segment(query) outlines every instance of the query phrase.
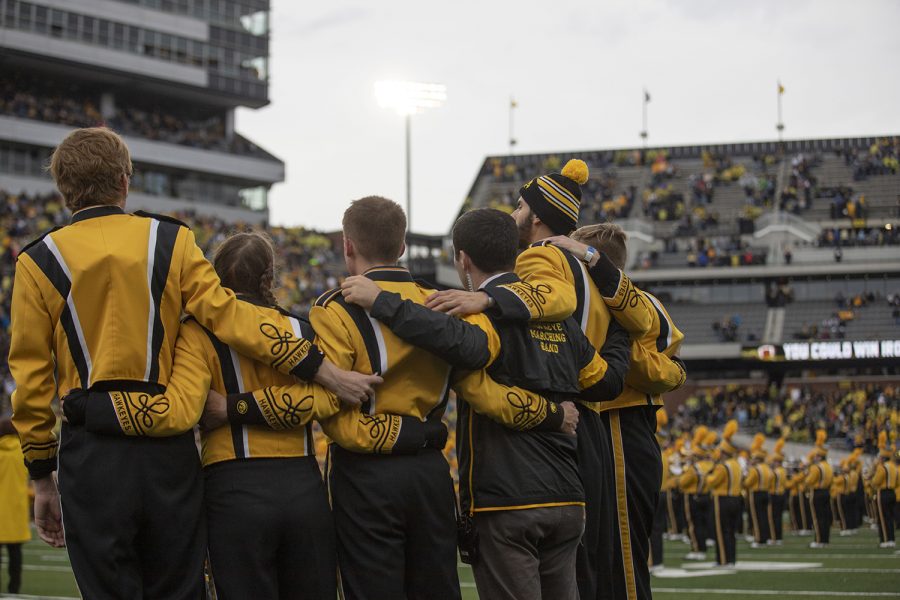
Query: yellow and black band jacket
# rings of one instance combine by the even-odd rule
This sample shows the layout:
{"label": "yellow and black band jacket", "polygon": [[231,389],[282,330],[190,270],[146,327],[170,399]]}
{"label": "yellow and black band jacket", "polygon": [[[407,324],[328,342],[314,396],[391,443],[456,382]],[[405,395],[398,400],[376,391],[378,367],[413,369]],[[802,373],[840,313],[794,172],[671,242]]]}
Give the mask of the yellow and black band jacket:
{"label": "yellow and black band jacket", "polygon": [[873,491],[878,492],[884,490],[892,490],[900,487],[900,471],[895,463],[888,460],[876,465],[873,471],[870,484]]}
{"label": "yellow and black band jacket", "polygon": [[679,487],[684,494],[689,495],[700,495],[710,492],[705,480],[712,470],[714,463],[710,460],[704,458],[700,458],[687,465],[679,479]]}
{"label": "yellow and black band jacket", "polygon": [[723,496],[740,497],[742,494],[742,473],[741,467],[736,458],[731,457],[715,464],[705,480],[704,489],[714,496]]}
{"label": "yellow and black band jacket", "polygon": [[[479,392],[478,410],[509,427],[525,430],[538,427],[555,431],[561,425],[563,416],[556,404],[527,390],[494,382],[482,369],[453,380],[453,367],[478,370],[487,360],[486,356],[500,352],[496,341],[490,343],[483,331],[473,328],[475,334],[454,349],[452,364],[403,340],[361,308],[345,301],[338,288],[325,293],[311,310],[310,318],[317,335],[317,342],[329,358],[341,368],[380,375],[385,381],[377,387],[375,396],[358,408],[343,407],[338,414],[322,422],[323,431],[342,448],[356,453],[397,454],[414,452],[431,444],[436,427],[447,433],[440,421],[448,401],[451,387],[460,395],[473,395],[474,389]],[[398,267],[378,267],[364,273],[382,288],[416,304],[423,304],[434,291],[416,283],[405,269]],[[438,329],[422,332],[429,337],[446,335]],[[510,395],[524,399],[519,403],[507,402]]]}
{"label": "yellow and black band jacket", "polygon": [[560,321],[572,316],[595,347],[602,347],[610,320],[614,317],[632,336],[631,363],[622,393],[615,400],[593,407],[597,412],[635,406],[662,405],[661,394],[679,388],[686,379],[684,364],[676,357],[684,336],[677,328],[661,303],[651,295],[638,289],[627,276],[603,255],[598,263],[589,269],[570,253],[544,241],[535,243],[518,256],[515,270],[520,282],[486,290],[496,303],[489,313],[497,318],[517,320]]}
{"label": "yellow and black band jacket", "polygon": [[[157,395],[122,390],[73,394],[65,398],[65,412],[70,424],[83,425],[87,431],[106,435],[145,436],[155,437],[176,435],[189,430],[199,421],[209,389],[227,397],[228,425],[201,434],[203,466],[230,460],[257,458],[279,458],[315,456],[311,421],[324,419],[336,414],[340,406],[335,394],[315,383],[296,383],[292,377],[240,354],[226,345],[193,319],[188,319],[181,327],[176,344],[172,374],[165,392]],[[254,304],[275,315],[285,316],[296,323],[302,335],[309,340],[314,336],[307,320],[291,315],[277,307],[268,307],[254,298],[241,296],[241,300]]]}
{"label": "yellow and black band jacket", "polygon": [[824,460],[811,464],[808,469],[804,482],[805,489],[810,490],[830,490],[833,478],[833,470],[830,464]]}
{"label": "yellow and black band jacket", "polygon": [[[459,347],[473,348],[484,338],[479,356],[486,356],[482,366],[493,381],[509,386],[518,386],[558,401],[575,400],[579,394],[587,401],[597,404],[618,397],[628,363],[629,339],[627,331],[613,321],[602,352],[598,354],[572,318],[559,322],[517,322],[474,315],[466,322],[401,299],[398,295],[381,292],[372,308],[371,315],[388,326],[395,335],[438,356],[452,360]],[[583,502],[583,491],[575,460],[575,438],[556,432],[538,432],[522,435],[478,413],[488,389],[461,389],[454,387],[459,393],[457,444],[460,468],[460,493],[463,509],[470,512],[556,506]],[[490,278],[481,289],[514,284],[520,280],[514,273],[501,273]],[[527,406],[532,401],[508,393],[506,401],[516,406]]]}
{"label": "yellow and black band jacket", "polygon": [[57,392],[62,396],[75,389],[151,391],[158,393],[171,377],[175,344],[183,311],[191,315],[236,350],[264,361],[271,368],[307,379],[313,377],[324,357],[287,317],[237,301],[233,293],[221,287],[218,277],[198,246],[190,229],[174,219],[143,213],[127,214],[116,206],[100,206],[77,212],[68,226],[49,232],[28,245],[18,256],[12,303],[12,331],[8,364],[17,386],[13,396],[14,420],[32,478],[44,477],[56,468],[57,440],[53,430],[57,420],[50,405]]}
{"label": "yellow and black band jacket", "polygon": [[762,492],[769,492],[773,485],[775,476],[770,466],[764,463],[749,467],[746,477],[744,478],[743,485],[746,490],[753,493]]}
{"label": "yellow and black band jacket", "polygon": [[783,495],[787,489],[788,476],[786,468],[782,466],[771,467],[773,474],[773,480],[772,485],[769,490],[771,494],[779,495]]}

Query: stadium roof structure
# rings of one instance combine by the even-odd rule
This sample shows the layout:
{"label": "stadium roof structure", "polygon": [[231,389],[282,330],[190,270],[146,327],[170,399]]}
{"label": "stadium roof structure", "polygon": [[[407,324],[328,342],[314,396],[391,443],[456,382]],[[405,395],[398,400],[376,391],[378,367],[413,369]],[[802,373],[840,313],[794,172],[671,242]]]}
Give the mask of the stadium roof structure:
{"label": "stadium roof structure", "polygon": [[51,150],[73,127],[107,125],[122,134],[131,149],[135,167],[129,205],[155,211],[191,210],[230,221],[268,222],[267,189],[284,179],[284,163],[235,131],[234,112],[240,106],[255,108],[268,104],[269,0],[223,0],[213,3],[200,0],[161,3],[154,0],[36,0],[5,0],[0,22],[0,88],[4,94],[0,122],[0,188],[39,193],[53,189],[42,168]]}

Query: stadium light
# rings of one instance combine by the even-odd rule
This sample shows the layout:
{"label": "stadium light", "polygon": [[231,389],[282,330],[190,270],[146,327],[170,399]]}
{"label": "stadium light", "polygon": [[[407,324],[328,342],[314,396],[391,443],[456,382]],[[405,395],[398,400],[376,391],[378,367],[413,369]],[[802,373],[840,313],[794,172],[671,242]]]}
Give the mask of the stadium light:
{"label": "stadium light", "polygon": [[406,173],[406,208],[408,224],[408,231],[412,232],[411,194],[411,116],[429,109],[442,107],[446,99],[446,86],[438,83],[422,83],[393,80],[376,81],[374,88],[376,99],[380,107],[393,110],[405,119]]}

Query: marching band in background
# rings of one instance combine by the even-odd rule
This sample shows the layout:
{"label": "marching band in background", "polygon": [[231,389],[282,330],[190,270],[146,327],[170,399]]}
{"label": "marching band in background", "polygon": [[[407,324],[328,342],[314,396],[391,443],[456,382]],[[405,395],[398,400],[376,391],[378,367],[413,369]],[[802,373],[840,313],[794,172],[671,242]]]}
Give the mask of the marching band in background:
{"label": "marching band in background", "polygon": [[828,462],[827,433],[818,429],[814,448],[801,460],[786,456],[784,450],[788,429],[775,443],[770,454],[764,448],[766,437],[757,432],[749,448],[740,448],[731,441],[738,428],[737,420],[727,422],[717,446],[717,434],[703,425],[677,436],[670,435],[666,411],[661,410],[658,417],[658,439],[662,448],[664,470],[657,517],[658,525],[651,540],[651,573],[662,569],[662,539],[681,540],[691,547],[683,559],[704,561],[710,544],[716,549],[716,565],[727,568],[736,566],[736,536],[742,531],[745,514],[748,522],[747,540],[752,548],[782,545],[784,516],[787,510],[792,536],[814,536],[808,547],[816,549],[828,546],[832,526],[836,524],[842,537],[856,534],[866,518],[878,533],[880,548],[894,548],[900,503],[900,454],[894,441],[889,444],[887,431],[880,431],[878,438],[879,454],[867,466],[862,462],[863,448],[858,446],[845,458],[834,464]]}

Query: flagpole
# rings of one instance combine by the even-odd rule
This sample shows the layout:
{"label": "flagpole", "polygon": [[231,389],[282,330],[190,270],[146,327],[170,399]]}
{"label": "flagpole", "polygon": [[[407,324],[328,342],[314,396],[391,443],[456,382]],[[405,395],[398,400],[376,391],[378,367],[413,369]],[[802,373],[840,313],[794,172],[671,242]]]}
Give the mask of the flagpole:
{"label": "flagpole", "polygon": [[642,137],[643,145],[646,149],[648,134],[648,108],[649,96],[645,88],[643,91],[642,118],[642,129],[640,133],[640,137]]}
{"label": "flagpole", "polygon": [[778,134],[778,141],[781,142],[783,137],[783,133],[784,127],[782,116],[782,97],[784,88],[778,79],[777,96],[777,111],[778,121],[776,127]]}
{"label": "flagpole", "polygon": [[517,106],[518,105],[511,94],[509,105],[509,122],[508,131],[509,153],[511,156],[514,152],[514,147],[517,142],[514,136],[514,111]]}

